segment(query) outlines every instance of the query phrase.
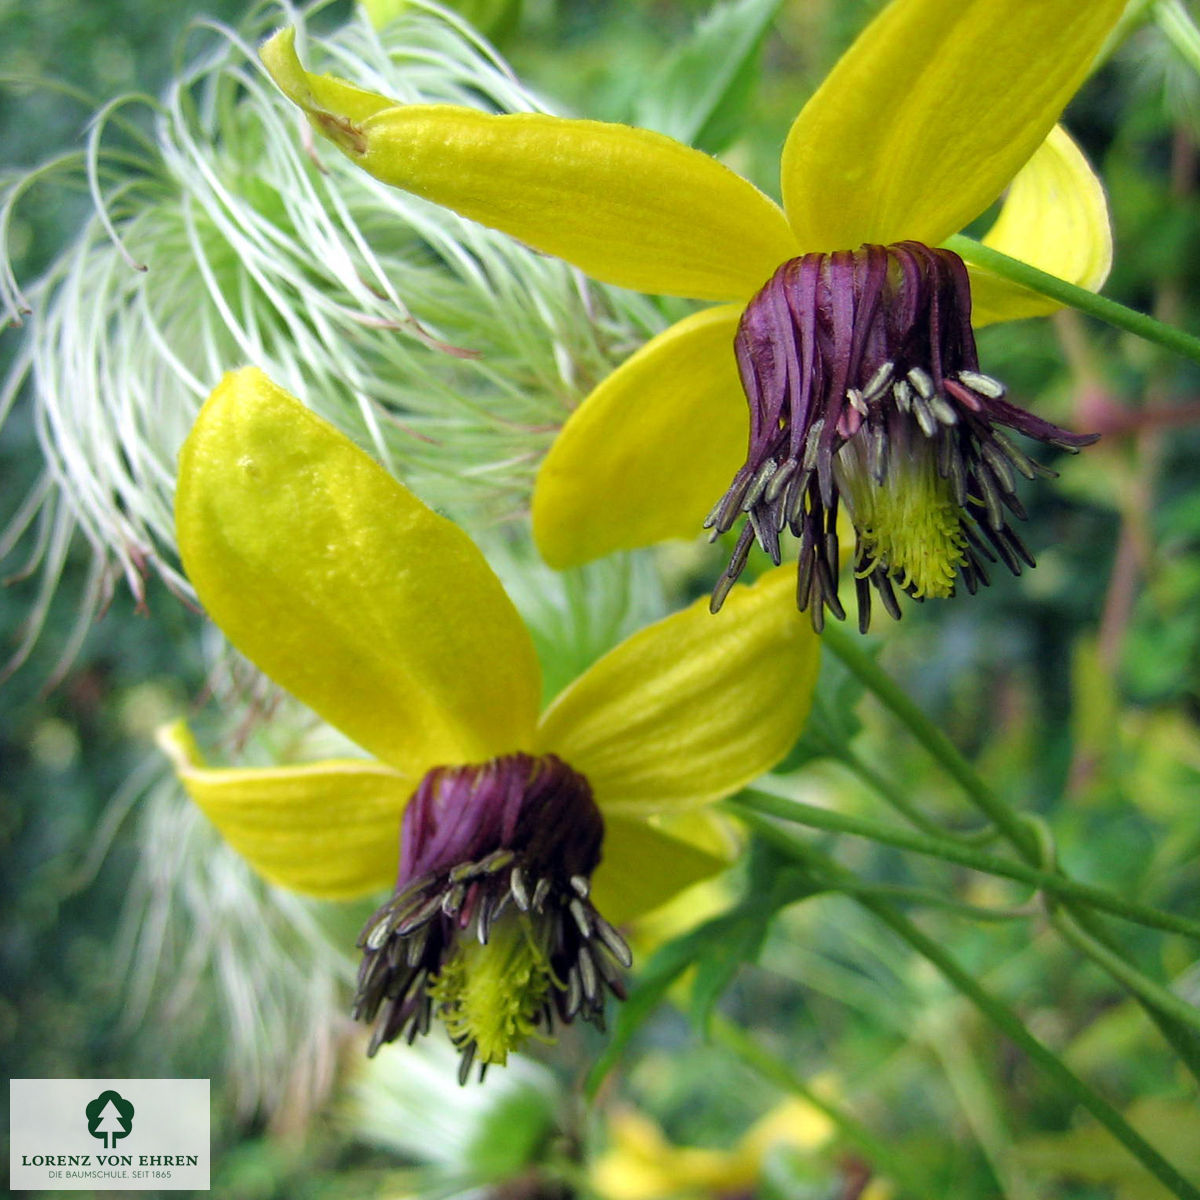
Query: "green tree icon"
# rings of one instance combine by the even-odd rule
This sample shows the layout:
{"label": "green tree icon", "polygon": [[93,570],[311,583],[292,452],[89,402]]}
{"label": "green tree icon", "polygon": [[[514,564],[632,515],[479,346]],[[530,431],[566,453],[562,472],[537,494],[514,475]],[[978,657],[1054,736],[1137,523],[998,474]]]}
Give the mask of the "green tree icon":
{"label": "green tree icon", "polygon": [[85,1107],[89,1134],[104,1141],[105,1148],[111,1150],[118,1139],[128,1136],[132,1129],[134,1105],[114,1090],[105,1090]]}

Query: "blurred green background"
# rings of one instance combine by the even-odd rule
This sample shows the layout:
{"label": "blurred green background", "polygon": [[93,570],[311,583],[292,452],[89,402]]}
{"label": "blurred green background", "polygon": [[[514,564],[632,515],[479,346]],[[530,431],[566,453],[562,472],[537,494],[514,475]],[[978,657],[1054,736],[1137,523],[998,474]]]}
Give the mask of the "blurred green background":
{"label": "blurred green background", "polygon": [[[1023,403],[1076,428],[1104,430],[1102,444],[1060,467],[1059,484],[1029,489],[1028,539],[1040,566],[1019,580],[1004,577],[971,601],[911,607],[900,627],[877,630],[886,663],[1010,801],[1047,818],[1064,862],[1078,875],[1194,915],[1200,895],[1200,403],[1200,368],[1068,314],[985,332],[980,355]],[[0,1050],[8,1077],[202,1074],[221,1057],[216,1043],[180,1044],[169,1028],[122,1023],[122,980],[113,974],[117,925],[138,851],[136,814],[114,821],[113,799],[150,758],[154,723],[185,708],[203,684],[198,618],[153,584],[143,614],[120,589],[65,678],[47,693],[87,572],[82,550],[70,561],[47,628],[30,659],[0,690],[0,897]],[[806,1073],[833,1072],[860,1116],[949,1196],[1148,1197],[1163,1194],[1124,1174],[1044,1079],[958,1009],[943,988],[838,899],[797,908],[773,929],[762,962],[734,985],[729,1011]],[[1188,329],[1197,329],[1200,237],[1196,191],[1200,100],[1195,73],[1155,28],[1136,33],[1073,102],[1068,122],[1108,184],[1118,243],[1108,294]],[[64,81],[102,101],[123,91],[158,91],[187,50],[186,25],[198,14],[235,22],[246,6],[228,1],[0,2],[0,139],[7,168],[29,167],[82,137],[90,109],[45,81]],[[1166,1052],[1109,984],[1019,923],[978,925],[934,913],[929,923],[960,958],[1016,999],[1037,1033],[1104,1084],[1199,1171],[1200,1124]],[[707,6],[694,3],[530,3],[474,5],[522,77],[566,110],[611,119],[635,118],[673,46],[683,43]],[[727,125],[705,129],[711,146],[772,193],[779,144],[798,106],[877,7],[871,0],[791,0],[763,44],[760,67],[731,92]],[[260,1198],[374,1195],[389,1157],[321,1117],[298,1139],[271,1135],[264,1118],[239,1116],[214,1076],[214,1196]],[[727,1052],[701,1044],[669,1013],[643,1031],[622,1087],[678,1140],[728,1145],[774,1095],[759,1079],[731,1091]],[[9,234],[19,279],[33,278],[81,220],[88,198],[43,186],[26,199]],[[867,704],[857,751],[951,822],[957,810],[945,781]],[[980,903],[999,902],[978,879],[858,846],[838,847],[864,876],[931,887]],[[38,474],[36,439],[20,402],[0,432],[0,520],[14,513]],[[1172,937],[1130,933],[1131,955],[1200,992],[1192,949]],[[10,556],[0,597],[0,628],[13,645],[39,584]],[[792,1176],[775,1194],[850,1196],[851,1151],[829,1152],[805,1189]],[[870,806],[862,787],[835,765],[814,765],[814,783],[851,810]],[[7,366],[20,331],[0,337],[0,359]]]}

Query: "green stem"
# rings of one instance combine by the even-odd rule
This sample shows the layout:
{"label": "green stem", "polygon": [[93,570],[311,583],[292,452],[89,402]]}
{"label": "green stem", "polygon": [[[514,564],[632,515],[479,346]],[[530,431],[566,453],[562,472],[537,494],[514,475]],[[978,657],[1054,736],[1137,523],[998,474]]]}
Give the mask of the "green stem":
{"label": "green stem", "polygon": [[1200,363],[1200,339],[1155,319],[1150,316],[1067,282],[963,235],[953,235],[942,243],[965,260],[1095,318]]}
{"label": "green stem", "polygon": [[[1061,874],[1013,862],[946,840],[931,838],[758,791],[744,791],[737,800],[726,801],[726,808],[769,836],[780,831],[762,819],[764,814],[817,828],[861,836],[1032,884],[1059,898],[1087,937],[1079,937],[1071,943],[1130,991],[1191,1074],[1200,1082],[1200,1039],[1190,1023],[1184,1023],[1150,998],[1160,986],[1126,963],[1118,945],[1090,909],[1099,909],[1144,925],[1200,938],[1200,928],[1193,922],[1128,901],[1104,890],[1070,880]],[[1121,963],[1121,974],[1114,972],[1113,963]],[[1138,987],[1129,987],[1133,976],[1140,982]]]}
{"label": "green stem", "polygon": [[1145,1002],[1200,1033],[1200,1010],[1129,964],[1120,954],[1114,952],[1103,942],[1082,929],[1069,916],[1056,914],[1052,918],[1052,923],[1059,934],[1079,951],[1104,966],[1108,973]]}
{"label": "green stem", "polygon": [[822,638],[824,643],[860,681],[882,701],[908,729],[913,736],[943,767],[960,786],[971,801],[1018,849],[1027,862],[1038,864],[1042,856],[1036,835],[1009,806],[991,791],[953,744],[869,655],[864,652],[859,641],[835,625],[826,625]]}
{"label": "green stem", "polygon": [[928,1182],[914,1179],[907,1164],[894,1153],[891,1148],[854,1117],[826,1101],[816,1093],[776,1055],[767,1051],[743,1030],[717,1014],[713,1018],[711,1030],[714,1039],[738,1056],[744,1063],[783,1090],[795,1094],[826,1116],[845,1140],[857,1146],[880,1171],[902,1184],[907,1191],[915,1195],[930,1195]]}
{"label": "green stem", "polygon": [[990,828],[963,833],[959,833],[946,829],[924,815],[897,786],[860,759],[847,745],[838,749],[837,759],[842,762],[912,825],[926,834],[939,838],[948,838],[968,844],[977,843],[995,838],[995,830]]}
{"label": "green stem", "polygon": [[[1200,1084],[1200,1033],[1148,997],[1148,992],[1159,986],[1127,963],[1124,949],[1103,924],[1098,914],[1068,901],[1064,906],[1081,931],[1089,936],[1080,936],[1072,944],[1124,986],[1128,986],[1121,975],[1132,972],[1146,986],[1130,991],[1198,1084]],[[1120,964],[1121,974],[1113,969],[1113,963]]]}
{"label": "green stem", "polygon": [[996,1195],[1004,1200],[1038,1200],[1034,1187],[1027,1176],[1025,1165],[1014,1151],[1014,1140],[1008,1127],[1009,1112],[1005,1112],[1004,1098],[990,1082],[986,1061],[970,1044],[970,1031],[954,1011],[934,1024],[922,1020],[921,1042],[938,1061],[969,1127],[990,1166],[998,1188]]}
{"label": "green stem", "polygon": [[1126,1121],[1122,1114],[1071,1072],[1059,1058],[1029,1033],[1015,1013],[978,984],[974,978],[910,921],[881,900],[860,896],[857,901],[910,945],[928,961],[997,1028],[1056,1081],[1059,1086],[1098,1121],[1150,1172],[1176,1196],[1186,1200],[1200,1200],[1200,1190],[1191,1183]]}
{"label": "green stem", "polygon": [[1154,0],[1129,0],[1123,12],[1112,29],[1092,68],[1093,73],[1108,60],[1147,19]]}
{"label": "green stem", "polygon": [[899,885],[848,883],[839,889],[850,895],[869,895],[929,907],[934,907],[978,921],[1000,922],[1027,919],[1039,913],[1032,907],[989,908],[949,899],[942,895],[929,889]]}
{"label": "green stem", "polygon": [[[1073,1073],[1054,1053],[1031,1035],[1014,1011],[986,990],[933,940],[882,898],[859,894],[855,899],[935,967],[966,998],[1001,1032],[1043,1069],[1068,1095],[1096,1118],[1148,1171],[1181,1200],[1200,1200],[1200,1190],[1191,1183],[1126,1121],[1122,1114]],[[773,843],[808,865],[828,875],[832,886],[840,887],[843,882],[854,883],[854,877],[839,864],[801,840],[773,826],[770,836]]]}
{"label": "green stem", "polygon": [[1132,901],[1099,887],[1076,881],[1065,876],[1013,861],[951,841],[910,832],[887,824],[845,814],[756,790],[747,790],[725,806],[739,816],[766,815],[814,828],[862,837],[884,844],[957,863],[975,870],[1024,883],[1065,900],[1076,900],[1134,923],[1200,940],[1200,923]]}
{"label": "green stem", "polygon": [[1200,74],[1200,33],[1184,5],[1178,0],[1157,0],[1153,7],[1155,21],[1176,51],[1194,71]]}
{"label": "green stem", "polygon": [[[823,635],[826,646],[880,699],[957,782],[966,794],[1006,837],[1030,866],[1041,869],[1044,857],[1041,841],[1032,823],[1023,819],[990,789],[937,726],[919,708],[846,631],[834,626],[827,626]],[[1200,1083],[1200,1039],[1192,1028],[1146,998],[1145,989],[1132,993],[1194,1078]],[[1075,899],[1063,901],[1080,927],[1113,952],[1106,956],[1095,955],[1090,942],[1079,943],[1078,948],[1111,975],[1110,963],[1121,956],[1119,946],[1091,912]],[[1123,987],[1125,981],[1112,975]]]}

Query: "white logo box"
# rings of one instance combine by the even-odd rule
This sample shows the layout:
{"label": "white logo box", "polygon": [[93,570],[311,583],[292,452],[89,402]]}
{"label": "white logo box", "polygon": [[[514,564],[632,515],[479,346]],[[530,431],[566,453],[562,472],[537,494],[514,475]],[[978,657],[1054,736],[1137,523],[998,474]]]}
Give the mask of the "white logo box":
{"label": "white logo box", "polygon": [[210,1145],[210,1091],[208,1079],[11,1079],[10,1084],[10,1188],[15,1191],[64,1190],[184,1190],[209,1190]]}

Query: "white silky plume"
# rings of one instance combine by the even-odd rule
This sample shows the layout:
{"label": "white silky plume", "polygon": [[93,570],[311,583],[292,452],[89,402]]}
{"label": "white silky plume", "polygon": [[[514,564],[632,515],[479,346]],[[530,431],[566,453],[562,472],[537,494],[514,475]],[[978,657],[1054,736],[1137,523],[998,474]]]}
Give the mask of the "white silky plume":
{"label": "white silky plume", "polygon": [[[81,537],[90,549],[91,573],[61,666],[69,666],[94,615],[109,601],[122,577],[139,604],[152,573],[183,598],[192,594],[178,567],[172,516],[176,453],[202,401],[227,369],[254,363],[363,445],[426,500],[476,531],[523,511],[541,455],[576,401],[663,321],[649,301],[593,284],[565,265],[374,180],[337,154],[323,154],[257,62],[256,46],[274,27],[313,17],[326,0],[298,13],[286,5],[261,9],[239,30],[208,21],[190,36],[209,47],[158,99],[131,95],[104,106],[91,122],[86,147],[30,173],[0,181],[0,319],[21,326],[14,366],[0,391],[0,423],[18,403],[30,406],[44,465],[40,480],[0,530],[0,558],[13,574],[41,576],[37,599],[9,672],[24,660],[41,630],[68,553]],[[454,15],[429,3],[413,2],[399,19],[376,31],[360,13],[308,49],[317,67],[406,102],[459,103],[505,112],[542,108],[487,45]],[[19,239],[21,199],[35,183],[91,192],[94,212],[41,278],[22,292],[5,247]]]}

